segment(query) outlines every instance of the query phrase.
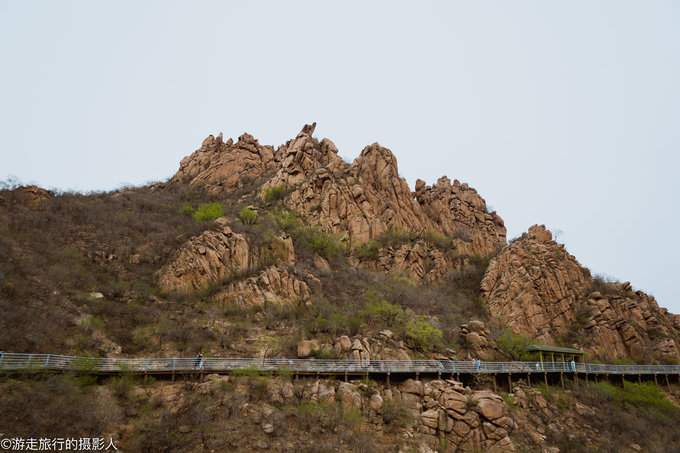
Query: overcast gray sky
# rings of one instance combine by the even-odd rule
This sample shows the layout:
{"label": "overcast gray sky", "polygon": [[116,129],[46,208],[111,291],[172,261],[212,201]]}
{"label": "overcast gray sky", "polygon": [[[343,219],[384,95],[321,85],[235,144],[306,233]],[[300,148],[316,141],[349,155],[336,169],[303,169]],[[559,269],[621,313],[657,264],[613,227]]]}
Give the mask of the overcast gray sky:
{"label": "overcast gray sky", "polygon": [[365,146],[376,141],[396,153],[401,173],[412,187],[418,177],[432,184],[441,174],[470,183],[505,220],[509,238],[520,234],[536,222],[564,232],[559,238],[583,265],[655,295],[660,304],[680,314],[678,215],[680,151],[680,1],[375,1],[371,2],[267,1],[60,1],[0,0],[0,179],[12,175],[43,187],[84,191],[113,189],[125,183],[139,185],[173,175],[182,157],[193,152],[210,133],[236,137],[247,130],[265,144],[278,145],[295,136],[304,123],[318,121],[316,135],[334,140],[344,158],[354,159]]}

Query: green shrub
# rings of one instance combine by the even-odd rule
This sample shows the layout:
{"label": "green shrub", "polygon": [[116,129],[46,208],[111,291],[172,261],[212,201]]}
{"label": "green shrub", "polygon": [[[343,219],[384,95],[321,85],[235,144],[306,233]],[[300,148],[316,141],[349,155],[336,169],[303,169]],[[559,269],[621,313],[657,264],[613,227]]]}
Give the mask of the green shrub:
{"label": "green shrub", "polygon": [[597,393],[624,408],[630,410],[649,414],[654,413],[672,413],[676,415],[680,415],[680,411],[654,383],[634,383],[625,381],[623,388],[615,386],[608,382],[602,382],[591,384],[596,393]]}
{"label": "green shrub", "polygon": [[358,313],[362,316],[370,323],[375,320],[379,320],[387,327],[393,327],[398,318],[404,315],[404,311],[401,307],[391,304],[387,300],[380,298],[375,290],[371,290],[367,292],[367,305]]}
{"label": "green shrub", "polygon": [[377,241],[379,243],[383,246],[397,248],[405,244],[411,243],[418,239],[418,234],[402,227],[391,227],[384,231],[378,236]]}
{"label": "green shrub", "polygon": [[360,331],[362,323],[361,319],[350,317],[342,313],[334,313],[328,316],[328,330],[331,335],[336,336],[347,334],[351,336],[355,335]]}
{"label": "green shrub", "polygon": [[325,258],[329,258],[341,255],[345,253],[346,248],[337,235],[324,233],[319,227],[306,225],[301,217],[296,213],[283,210],[275,210],[271,215],[277,225],[292,237],[296,248],[302,248],[315,253]]}
{"label": "green shrub", "polygon": [[310,401],[306,401],[297,407],[295,412],[303,427],[307,431],[314,427],[320,426],[325,429],[340,430],[344,430],[348,431],[355,427],[361,420],[361,414],[358,409],[344,407],[341,403],[326,403]]}
{"label": "green shrub", "polygon": [[199,223],[205,221],[215,220],[223,215],[223,209],[220,203],[216,202],[211,203],[205,203],[201,204],[193,215],[193,218],[196,223]]}
{"label": "green shrub", "polygon": [[354,249],[354,256],[362,260],[374,260],[379,257],[379,253],[381,246],[378,242],[374,241],[370,241],[370,242],[357,245]]}
{"label": "green shrub", "polygon": [[114,395],[118,398],[123,401],[129,400],[133,393],[136,385],[136,379],[134,375],[128,374],[123,374],[116,377],[111,378],[109,382],[110,387]]}
{"label": "green shrub", "polygon": [[404,329],[404,333],[407,340],[411,345],[415,349],[425,353],[430,352],[441,345],[442,335],[443,335],[442,331],[432,326],[425,315],[420,315],[415,319],[408,321]]}
{"label": "green shrub", "polygon": [[265,266],[284,262],[288,256],[288,244],[282,239],[272,235],[270,235],[265,238],[265,243],[260,248],[260,263]]}
{"label": "green shrub", "polygon": [[258,214],[257,212],[250,208],[245,208],[239,212],[239,217],[242,223],[247,225],[251,225],[255,224],[256,220],[257,220]]}
{"label": "green shrub", "polygon": [[278,185],[264,189],[262,195],[265,202],[270,202],[283,199],[289,192],[288,186],[284,183]]}
{"label": "green shrub", "polygon": [[517,400],[515,396],[511,394],[505,393],[501,394],[502,397],[504,402],[509,406],[514,406],[517,404]]}
{"label": "green shrub", "polygon": [[450,249],[453,245],[453,240],[448,237],[439,235],[432,231],[428,230],[423,235],[423,239],[437,248],[444,250]]}
{"label": "green shrub", "polygon": [[186,216],[192,215],[195,213],[195,209],[188,203],[186,203],[179,209],[179,213],[183,215],[188,215]]}
{"label": "green shrub", "polygon": [[342,357],[342,353],[332,348],[321,348],[319,349],[315,349],[311,351],[311,356],[314,358],[324,360],[334,359],[338,359]]}
{"label": "green shrub", "polygon": [[500,349],[516,360],[524,360],[530,358],[530,354],[525,349],[526,347],[534,344],[535,342],[531,339],[520,334],[516,334],[508,330],[504,330],[496,341],[497,344]]}
{"label": "green shrub", "polygon": [[345,248],[339,241],[335,235],[330,235],[325,233],[318,227],[309,226],[302,228],[296,232],[296,236],[303,246],[321,256],[327,258],[344,254]]}

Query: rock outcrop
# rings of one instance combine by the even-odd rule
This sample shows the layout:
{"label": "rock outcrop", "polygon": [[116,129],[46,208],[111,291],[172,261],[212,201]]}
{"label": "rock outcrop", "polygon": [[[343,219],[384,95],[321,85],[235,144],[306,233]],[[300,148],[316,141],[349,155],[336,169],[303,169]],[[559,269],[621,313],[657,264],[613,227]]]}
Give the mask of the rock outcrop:
{"label": "rock outcrop", "polygon": [[42,204],[48,199],[54,196],[53,192],[44,189],[34,185],[30,185],[28,186],[20,186],[0,193],[0,205],[8,205],[19,204],[25,206],[34,211],[39,210]]}
{"label": "rock outcrop", "polygon": [[646,359],[665,357],[679,357],[680,317],[660,308],[654,298],[639,291],[633,292],[629,283],[607,283],[595,278],[566,251],[563,245],[553,241],[551,233],[543,226],[532,226],[526,234],[514,241],[492,261],[481,283],[482,295],[492,315],[514,331],[548,344],[555,344],[557,338],[572,338],[576,345],[604,357],[633,355]]}
{"label": "rock outcrop", "polygon": [[452,380],[437,380],[425,382],[408,379],[391,389],[369,388],[366,384],[354,381],[331,384],[324,381],[312,381],[301,388],[290,382],[272,381],[269,390],[270,400],[275,404],[298,404],[302,401],[332,403],[337,402],[350,409],[363,409],[368,424],[379,430],[393,421],[384,412],[386,404],[405,409],[405,414],[416,427],[423,442],[431,448],[437,448],[440,439],[445,437],[452,451],[512,452],[516,449],[509,435],[518,427],[509,414],[509,408],[500,396],[488,390],[466,391],[462,383]]}
{"label": "rock outcrop", "polygon": [[233,232],[227,219],[221,218],[216,220],[219,229],[206,231],[197,236],[190,239],[176,252],[174,258],[157,272],[159,286],[165,291],[186,291],[198,289],[206,286],[211,282],[215,282],[250,269],[253,258],[245,236]]}
{"label": "rock outcrop", "polygon": [[455,267],[459,264],[443,251],[424,240],[419,240],[415,243],[403,244],[397,247],[388,246],[379,248],[375,252],[375,257],[357,256],[350,257],[350,264],[355,267],[388,274],[401,275],[407,275],[415,282],[420,283],[441,281]]}
{"label": "rock outcrop", "polygon": [[178,172],[174,175],[173,180],[187,183],[196,186],[203,186],[208,193],[215,194],[240,188],[249,184],[258,178],[275,170],[276,166],[276,161],[273,147],[260,145],[256,139],[249,134],[242,134],[235,144],[231,138],[225,143],[222,139],[222,133],[217,138],[210,136],[203,141],[202,146],[191,155],[182,159]]}
{"label": "rock outcrop", "polygon": [[463,324],[455,328],[452,341],[461,345],[461,353],[469,360],[477,359],[486,360],[493,360],[498,354],[498,348],[489,329],[485,325],[484,323],[478,320],[473,320],[466,324]]}
{"label": "rock outcrop", "polygon": [[413,414],[418,414],[420,430],[423,434],[438,438],[445,437],[454,451],[467,451],[476,450],[494,452],[516,451],[509,435],[516,427],[515,422],[508,416],[509,408],[500,396],[488,390],[474,391],[467,392],[461,383],[454,380],[435,380],[425,384],[409,379],[400,386],[400,390],[393,392],[396,399],[409,408]]}
{"label": "rock outcrop", "polygon": [[494,212],[489,213],[484,200],[474,188],[470,188],[466,183],[461,184],[457,179],[452,182],[446,177],[441,177],[432,187],[428,186],[421,180],[416,180],[415,193],[418,203],[422,206],[425,213],[429,218],[434,220],[443,234],[454,239],[457,251],[461,254],[487,254],[494,251],[500,244],[504,244],[506,240],[506,232],[503,220]]}
{"label": "rock outcrop", "polygon": [[271,175],[261,190],[284,185],[292,189],[285,202],[291,209],[305,214],[311,223],[320,226],[328,233],[339,233],[352,244],[367,242],[376,238],[388,228],[401,228],[418,232],[428,231],[452,238],[459,254],[489,254],[505,241],[505,228],[501,219],[494,213],[488,213],[484,201],[475,190],[455,180],[453,184],[444,176],[431,188],[422,181],[417,183],[415,192],[411,192],[406,181],[399,176],[396,158],[390,150],[375,143],[365,148],[354,162],[348,164],[339,157],[337,147],[328,138],[319,141],[312,137],[316,124],[304,126],[297,137],[276,149],[260,145],[251,135],[243,134],[235,145],[232,140],[223,143],[221,135],[216,138],[208,137],[199,150],[182,160],[174,180],[204,186],[209,193],[217,193],[240,188],[253,181]]}
{"label": "rock outcrop", "polygon": [[[416,192],[411,192],[405,180],[399,176],[396,158],[391,151],[375,143],[365,148],[354,162],[348,165],[336,156],[337,151],[334,146],[319,144],[315,168],[311,165],[310,152],[314,145],[312,139],[301,133],[295,141],[305,140],[305,148],[290,147],[283,158],[283,162],[307,162],[306,168],[296,165],[283,167],[267,185],[285,184],[296,187],[287,200],[289,206],[296,211],[307,213],[311,222],[320,225],[326,232],[344,235],[351,243],[363,243],[376,239],[389,228],[402,228],[410,231],[429,232],[451,238],[460,254],[488,254],[494,251],[499,243],[505,243],[505,228],[501,219],[495,214],[487,214],[485,201],[472,189],[455,181],[452,186],[444,176],[432,189],[419,180]],[[303,179],[303,172],[308,176]]]}
{"label": "rock outcrop", "polygon": [[215,300],[228,304],[234,303],[243,306],[254,305],[263,306],[267,303],[279,303],[290,304],[304,302],[310,299],[312,293],[304,280],[298,279],[284,268],[272,266],[260,272],[258,276],[249,278],[232,283],[224,290],[215,295]]}

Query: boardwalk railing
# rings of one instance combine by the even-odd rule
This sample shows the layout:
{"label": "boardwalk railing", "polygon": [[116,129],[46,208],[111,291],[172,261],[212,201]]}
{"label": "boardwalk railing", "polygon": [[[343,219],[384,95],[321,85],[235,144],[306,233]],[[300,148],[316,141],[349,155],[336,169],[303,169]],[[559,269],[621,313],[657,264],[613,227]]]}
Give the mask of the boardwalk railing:
{"label": "boardwalk railing", "polygon": [[250,370],[266,372],[286,371],[304,374],[311,373],[327,374],[404,373],[442,374],[462,373],[466,374],[489,373],[542,373],[571,372],[601,374],[680,374],[680,365],[624,365],[575,363],[575,371],[570,362],[485,362],[438,360],[358,360],[336,359],[330,360],[312,359],[252,358],[219,358],[207,357],[202,360],[194,358],[101,358],[43,354],[4,353],[0,357],[0,371],[64,370],[94,372],[99,373],[138,372],[153,374],[175,373],[205,371],[220,372],[231,372],[237,370]]}

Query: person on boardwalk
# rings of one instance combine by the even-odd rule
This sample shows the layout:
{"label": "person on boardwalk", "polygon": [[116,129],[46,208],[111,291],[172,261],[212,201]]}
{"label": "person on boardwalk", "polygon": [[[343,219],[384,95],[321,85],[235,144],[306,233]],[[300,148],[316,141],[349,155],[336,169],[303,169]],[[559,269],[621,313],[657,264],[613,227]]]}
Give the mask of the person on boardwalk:
{"label": "person on boardwalk", "polygon": [[574,360],[572,359],[570,363],[571,367],[571,371],[575,372],[576,370],[576,365]]}
{"label": "person on boardwalk", "polygon": [[199,355],[200,359],[199,364],[199,369],[202,370],[204,369],[204,363],[205,359],[202,352]]}
{"label": "person on boardwalk", "polygon": [[201,353],[199,352],[197,352],[194,363],[193,368],[195,369],[199,367],[201,359]]}
{"label": "person on boardwalk", "polygon": [[475,363],[476,363],[476,371],[479,372],[481,371],[481,360],[479,359],[477,359]]}

